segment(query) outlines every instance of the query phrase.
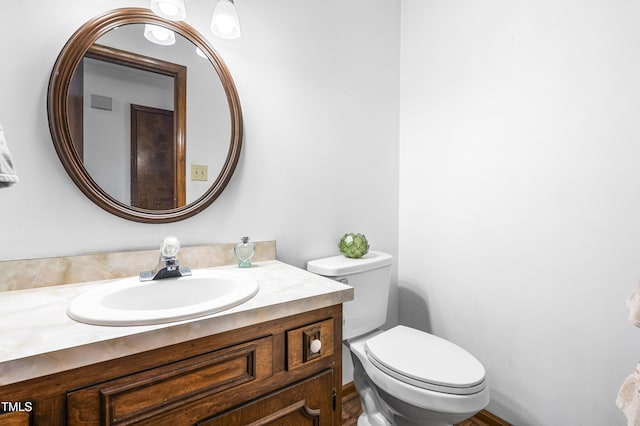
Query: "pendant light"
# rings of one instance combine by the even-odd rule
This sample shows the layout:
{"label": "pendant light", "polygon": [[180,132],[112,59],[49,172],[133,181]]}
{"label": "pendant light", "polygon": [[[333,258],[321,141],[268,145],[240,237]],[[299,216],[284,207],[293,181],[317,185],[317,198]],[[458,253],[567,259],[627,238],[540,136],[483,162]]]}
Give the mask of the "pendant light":
{"label": "pendant light", "polygon": [[157,15],[168,20],[175,21],[180,21],[186,19],[186,10],[184,0],[151,0],[150,9]]}
{"label": "pendant light", "polygon": [[175,37],[175,33],[171,30],[164,27],[159,26],[150,24],[145,24],[144,31],[144,37],[151,42],[159,45],[168,46],[175,44],[176,40]]}
{"label": "pendant light", "polygon": [[215,8],[213,14],[210,28],[213,34],[221,38],[228,39],[236,39],[240,37],[241,33],[238,15],[234,5],[233,0],[218,0]]}
{"label": "pendant light", "polygon": [[196,47],[196,54],[200,57],[205,59],[209,59],[208,58],[204,52],[198,47]]}

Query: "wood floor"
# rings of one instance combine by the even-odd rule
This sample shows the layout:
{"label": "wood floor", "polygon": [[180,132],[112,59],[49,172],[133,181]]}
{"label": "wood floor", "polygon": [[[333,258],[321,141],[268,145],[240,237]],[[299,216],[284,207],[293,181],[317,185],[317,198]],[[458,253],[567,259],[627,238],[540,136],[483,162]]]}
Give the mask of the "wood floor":
{"label": "wood floor", "polygon": [[342,426],[353,426],[357,425],[357,419],[362,412],[360,400],[359,396],[351,382],[343,388],[342,411]]}
{"label": "wood floor", "polygon": [[[362,410],[359,396],[351,382],[343,390],[342,426],[356,426],[358,417],[361,413]],[[453,426],[512,426],[486,411],[482,411],[473,417]]]}
{"label": "wood floor", "polygon": [[362,410],[359,396],[351,382],[343,388],[342,409],[342,426],[355,426],[357,423],[357,419],[361,413]]}

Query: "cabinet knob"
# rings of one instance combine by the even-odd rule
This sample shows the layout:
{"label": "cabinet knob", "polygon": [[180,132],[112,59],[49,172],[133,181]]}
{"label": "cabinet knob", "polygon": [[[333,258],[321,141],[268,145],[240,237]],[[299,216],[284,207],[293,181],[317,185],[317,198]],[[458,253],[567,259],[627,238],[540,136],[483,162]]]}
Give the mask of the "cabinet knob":
{"label": "cabinet knob", "polygon": [[312,340],[310,344],[310,350],[312,353],[316,353],[320,352],[322,345],[321,341],[318,339],[314,339],[316,340]]}

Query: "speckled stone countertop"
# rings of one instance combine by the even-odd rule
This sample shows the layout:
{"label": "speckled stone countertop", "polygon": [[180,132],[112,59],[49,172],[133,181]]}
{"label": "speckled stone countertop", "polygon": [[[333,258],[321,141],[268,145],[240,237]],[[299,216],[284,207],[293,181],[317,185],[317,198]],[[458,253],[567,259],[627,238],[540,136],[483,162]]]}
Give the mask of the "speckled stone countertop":
{"label": "speckled stone countertop", "polygon": [[222,312],[194,319],[163,324],[143,326],[97,326],[76,322],[66,315],[67,306],[74,297],[97,286],[104,285],[110,281],[98,281],[21,290],[0,292],[0,386],[100,362],[255,324],[353,300],[353,288],[275,260],[255,263],[252,268],[240,269],[235,266],[224,266],[209,269],[233,269],[254,279],[259,283],[259,293],[247,302]]}

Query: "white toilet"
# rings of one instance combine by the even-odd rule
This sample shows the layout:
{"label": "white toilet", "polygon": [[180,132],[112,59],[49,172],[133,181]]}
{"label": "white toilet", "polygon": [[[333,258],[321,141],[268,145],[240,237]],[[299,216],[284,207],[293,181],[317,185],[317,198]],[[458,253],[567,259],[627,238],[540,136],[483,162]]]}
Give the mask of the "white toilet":
{"label": "white toilet", "polygon": [[354,365],[354,382],[362,400],[363,412],[358,421],[358,426],[421,425],[450,425],[465,420],[486,407],[489,401],[489,391],[483,366],[477,359],[460,347],[439,337],[406,326],[398,326],[386,331],[377,329],[386,322],[392,256],[381,252],[371,251],[360,259],[351,259],[340,255],[308,262],[307,270],[345,283],[354,287],[355,299],[343,305],[343,338],[350,349]]}

